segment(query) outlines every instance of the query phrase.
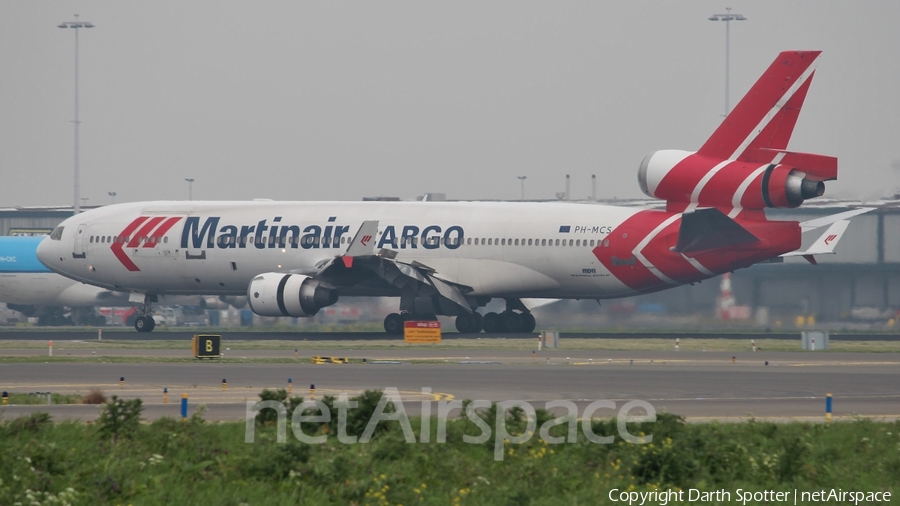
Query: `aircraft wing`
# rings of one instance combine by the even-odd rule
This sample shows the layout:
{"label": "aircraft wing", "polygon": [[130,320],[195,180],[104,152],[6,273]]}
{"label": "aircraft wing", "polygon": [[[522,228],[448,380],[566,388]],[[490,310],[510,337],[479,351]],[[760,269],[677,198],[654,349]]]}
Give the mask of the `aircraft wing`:
{"label": "aircraft wing", "polygon": [[438,296],[451,302],[468,312],[472,312],[471,304],[467,301],[463,293],[472,289],[435,276],[436,270],[417,261],[407,263],[396,260],[397,251],[382,249],[375,253],[375,239],[377,235],[379,222],[375,220],[368,220],[363,222],[343,255],[334,257],[317,266],[314,272],[296,272],[311,276],[331,286],[339,289],[353,286],[373,278],[379,278],[388,284],[402,291],[413,291],[416,297]]}

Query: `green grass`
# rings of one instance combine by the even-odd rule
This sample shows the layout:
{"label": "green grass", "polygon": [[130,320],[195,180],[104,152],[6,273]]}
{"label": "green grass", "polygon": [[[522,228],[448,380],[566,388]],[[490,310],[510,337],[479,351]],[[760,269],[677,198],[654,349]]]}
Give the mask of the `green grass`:
{"label": "green grass", "polygon": [[[71,504],[187,504],[198,505],[281,504],[476,504],[613,504],[607,499],[610,489],[645,491],[674,487],[707,490],[809,490],[832,489],[896,492],[900,470],[900,424],[862,420],[830,424],[744,422],[732,424],[686,424],[676,416],[662,414],[656,423],[629,424],[630,432],[653,434],[652,444],[635,445],[619,439],[607,445],[588,442],[580,432],[576,444],[547,445],[536,437],[521,445],[503,445],[503,461],[493,460],[493,443],[463,444],[462,434],[477,435],[480,431],[466,418],[449,421],[447,443],[407,444],[397,422],[388,422],[388,428],[368,444],[340,444],[332,434],[324,445],[306,445],[289,436],[287,444],[276,444],[274,427],[258,427],[255,444],[244,444],[244,423],[208,424],[197,416],[185,422],[165,419],[125,429],[114,439],[104,438],[101,424],[54,423],[39,415],[0,423],[0,504],[32,504],[29,496],[44,505],[60,499]],[[594,420],[593,429],[597,434],[616,434],[614,421]],[[522,422],[510,420],[510,432],[516,433]],[[420,420],[412,420],[413,429],[418,435]]]}
{"label": "green grass", "polygon": [[[320,350],[403,350],[407,349],[424,350],[474,350],[529,351],[536,349],[538,340],[521,338],[470,338],[448,339],[436,344],[407,344],[401,339],[313,341],[299,340],[231,340],[224,334],[222,344],[226,357],[237,354],[245,350],[261,350],[282,351],[291,358],[295,349],[308,356]],[[79,341],[55,341],[54,352],[57,358],[68,351],[77,350],[95,351],[100,355],[103,350],[191,350],[191,340],[140,341],[109,338],[102,341],[91,340]],[[675,340],[644,338],[627,339],[579,338],[561,338],[561,350],[636,351],[674,351]],[[723,351],[730,352],[751,351],[751,340],[707,337],[694,337],[687,335],[680,339],[680,351]],[[831,340],[829,352],[867,352],[900,353],[900,338],[892,341],[849,341]],[[787,351],[802,352],[798,336],[798,340],[768,339],[758,339],[754,342],[761,351]],[[0,350],[43,350],[43,358],[47,358],[47,343],[21,340],[0,340]]]}
{"label": "green grass", "polygon": [[[42,395],[37,395],[34,393],[14,393],[10,392],[8,399],[8,403],[12,405],[47,405],[46,394]],[[51,404],[81,404],[83,399],[82,395],[72,394],[65,394],[51,393]]]}
{"label": "green grass", "polygon": [[[624,324],[605,321],[601,324],[582,326],[570,326],[561,322],[551,323],[548,327],[563,333],[572,334],[581,333],[623,335],[638,333],[676,333],[693,334],[699,336],[713,336],[752,332],[798,333],[803,330],[814,330],[807,327],[798,327],[792,324],[763,329],[754,325],[734,323],[726,324],[719,320],[709,319],[702,319],[687,326],[646,325],[639,323],[629,322]],[[227,333],[231,332],[252,333],[267,333],[286,332],[295,333],[301,336],[305,333],[380,333],[384,331],[382,322],[318,324],[307,322],[300,325],[277,324],[273,325],[245,327],[169,327],[161,325],[154,329],[154,333]],[[101,328],[104,335],[124,333],[134,335],[134,328],[127,326],[106,326],[102,327],[82,326],[44,327],[27,324],[21,324],[14,326],[0,326],[0,335],[6,332],[66,333],[76,331],[96,332]],[[849,328],[836,328],[831,324],[827,324],[833,334],[849,335],[860,334],[875,334],[896,335],[899,327]],[[452,325],[444,330],[449,333],[456,333]],[[691,330],[699,328],[704,330]]]}

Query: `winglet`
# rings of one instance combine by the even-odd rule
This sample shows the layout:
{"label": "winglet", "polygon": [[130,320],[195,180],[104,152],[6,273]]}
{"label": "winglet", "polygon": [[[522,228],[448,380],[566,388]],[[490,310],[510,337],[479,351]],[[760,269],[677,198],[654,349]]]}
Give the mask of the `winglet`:
{"label": "winglet", "polygon": [[363,256],[372,256],[374,253],[375,241],[377,234],[379,221],[375,220],[368,220],[363,222],[356,234],[348,246],[344,256],[345,265],[347,265],[346,257],[351,257],[350,263],[352,267],[352,257]]}
{"label": "winglet", "polygon": [[835,254],[835,247],[842,237],[849,225],[849,220],[841,220],[834,222],[806,251],[796,251],[784,254],[783,257],[798,256],[802,256],[812,264],[817,265],[814,255],[831,254]]}

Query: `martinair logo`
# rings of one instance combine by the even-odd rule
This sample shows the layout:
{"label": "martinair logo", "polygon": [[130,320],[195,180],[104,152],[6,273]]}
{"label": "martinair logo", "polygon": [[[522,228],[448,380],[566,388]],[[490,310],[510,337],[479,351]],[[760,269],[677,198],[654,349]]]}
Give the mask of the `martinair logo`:
{"label": "martinair logo", "polygon": [[824,240],[825,245],[828,245],[837,238],[837,235],[835,234],[831,234]]}
{"label": "martinair logo", "polygon": [[124,248],[154,248],[161,242],[163,236],[183,217],[158,217],[140,216],[134,220],[120,232],[117,239],[110,247],[111,251],[127,270],[134,272],[140,270],[136,264],[125,253]]}
{"label": "martinair logo", "polygon": [[[123,229],[110,247],[111,251],[127,270],[134,272],[141,271],[127,254],[124,248],[155,248],[163,241],[163,237],[175,224],[184,219],[181,235],[180,249],[195,248],[244,249],[250,247],[260,250],[267,249],[329,249],[340,248],[352,226],[337,224],[337,217],[328,217],[326,225],[317,224],[303,225],[282,223],[282,216],[263,219],[252,225],[226,223],[220,226],[221,216],[208,216],[201,222],[200,216],[139,216]],[[464,231],[461,226],[455,225],[444,228],[438,225],[429,225],[422,228],[416,225],[387,225],[378,239],[372,234],[363,236],[360,242],[365,246],[377,241],[377,248],[416,249],[420,246],[428,250],[441,248],[456,249],[463,245]]]}

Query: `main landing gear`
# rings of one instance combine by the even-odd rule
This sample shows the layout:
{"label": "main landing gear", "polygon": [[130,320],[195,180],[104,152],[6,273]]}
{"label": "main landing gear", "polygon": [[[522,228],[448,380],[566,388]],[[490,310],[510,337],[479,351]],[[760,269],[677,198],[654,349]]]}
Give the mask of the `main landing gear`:
{"label": "main landing gear", "polygon": [[437,316],[431,313],[421,314],[414,314],[406,312],[402,312],[400,313],[390,313],[384,320],[384,329],[389,334],[399,335],[403,334],[405,321],[437,321]]}
{"label": "main landing gear", "polygon": [[[490,312],[483,315],[474,310],[471,314],[466,312],[456,315],[455,326],[458,332],[462,334],[479,333],[483,331],[487,333],[530,333],[536,328],[536,319],[518,299],[509,299],[507,303],[507,310],[500,313]],[[384,320],[384,329],[388,334],[399,335],[403,333],[404,322],[414,320],[436,320],[436,316],[432,313],[420,314],[415,314],[404,311],[399,313],[391,313]]]}
{"label": "main landing gear", "polygon": [[151,332],[155,327],[155,321],[152,316],[152,302],[158,301],[156,295],[146,294],[144,298],[144,302],[138,309],[138,314],[134,320],[134,327],[137,332]]}
{"label": "main landing gear", "polygon": [[484,315],[484,319],[483,328],[486,333],[530,333],[536,328],[536,321],[534,317],[525,305],[518,298],[509,298],[505,299],[506,305],[506,310],[500,313],[495,313],[491,312]]}
{"label": "main landing gear", "polygon": [[501,313],[488,313],[484,315],[484,331],[487,333],[530,333],[536,328],[536,321],[533,315],[529,312],[519,312],[508,310]]}

